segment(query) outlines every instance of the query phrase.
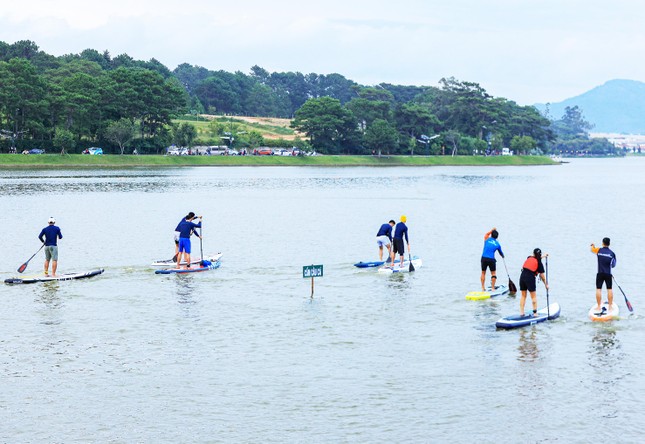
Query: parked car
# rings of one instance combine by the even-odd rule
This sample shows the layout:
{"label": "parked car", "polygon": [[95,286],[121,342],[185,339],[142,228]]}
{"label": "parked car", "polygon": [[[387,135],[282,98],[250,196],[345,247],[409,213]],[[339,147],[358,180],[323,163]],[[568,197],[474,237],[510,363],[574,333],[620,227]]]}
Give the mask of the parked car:
{"label": "parked car", "polygon": [[103,155],[103,151],[102,148],[96,147],[90,147],[83,151],[82,154],[95,155]]}
{"label": "parked car", "polygon": [[238,151],[235,149],[227,149],[225,154],[228,155],[235,156],[239,155],[239,151]]}
{"label": "parked car", "polygon": [[292,155],[290,151],[286,149],[278,149],[274,150],[274,155],[285,156],[290,156]]}
{"label": "parked car", "polygon": [[[26,154],[44,154],[45,152],[45,150],[41,149],[30,149]],[[25,154],[25,153],[23,150],[23,154]]]}
{"label": "parked car", "polygon": [[255,155],[272,155],[274,154],[272,150],[270,148],[264,147],[260,147],[262,148],[257,148],[254,152]]}

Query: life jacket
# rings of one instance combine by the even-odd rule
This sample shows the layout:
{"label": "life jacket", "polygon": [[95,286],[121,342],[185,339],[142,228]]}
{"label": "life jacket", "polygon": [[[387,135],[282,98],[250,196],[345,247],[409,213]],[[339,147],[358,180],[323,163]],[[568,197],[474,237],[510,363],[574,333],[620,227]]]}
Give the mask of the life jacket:
{"label": "life jacket", "polygon": [[537,272],[539,265],[539,261],[533,256],[529,256],[523,265],[523,268],[535,273]]}

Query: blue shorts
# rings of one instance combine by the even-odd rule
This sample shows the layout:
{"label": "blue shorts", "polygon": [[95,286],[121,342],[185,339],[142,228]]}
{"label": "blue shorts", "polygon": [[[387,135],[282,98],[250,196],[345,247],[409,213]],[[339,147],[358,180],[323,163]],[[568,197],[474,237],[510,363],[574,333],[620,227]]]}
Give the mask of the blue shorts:
{"label": "blue shorts", "polygon": [[181,253],[185,253],[190,254],[191,252],[191,242],[189,238],[180,238],[179,241],[178,248],[178,252]]}

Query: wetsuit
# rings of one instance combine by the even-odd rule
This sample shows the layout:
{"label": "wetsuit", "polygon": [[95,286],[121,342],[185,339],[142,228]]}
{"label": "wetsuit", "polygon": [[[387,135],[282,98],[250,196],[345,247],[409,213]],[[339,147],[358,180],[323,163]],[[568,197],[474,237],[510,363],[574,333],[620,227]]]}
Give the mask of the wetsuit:
{"label": "wetsuit", "polygon": [[403,256],[405,252],[404,241],[404,237],[406,243],[409,243],[408,234],[408,228],[405,223],[399,222],[396,226],[393,240],[394,254],[398,254]]}
{"label": "wetsuit", "polygon": [[614,252],[607,247],[603,246],[602,248],[594,248],[592,251],[597,254],[598,262],[598,270],[596,278],[596,288],[601,289],[604,282],[607,289],[612,289],[612,276],[611,269],[616,266],[616,256]]}

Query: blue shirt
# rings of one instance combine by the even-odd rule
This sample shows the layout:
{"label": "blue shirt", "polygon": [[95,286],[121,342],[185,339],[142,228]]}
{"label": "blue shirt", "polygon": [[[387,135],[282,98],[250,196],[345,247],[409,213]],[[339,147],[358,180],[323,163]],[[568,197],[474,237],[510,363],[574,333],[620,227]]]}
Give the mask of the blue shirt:
{"label": "blue shirt", "polygon": [[176,229],[180,234],[179,236],[180,238],[189,239],[191,235],[195,228],[201,228],[201,221],[197,224],[190,221],[186,221],[184,218],[179,224]]}
{"label": "blue shirt", "polygon": [[504,255],[502,251],[500,243],[494,237],[490,237],[485,240],[482,257],[485,258],[495,259],[495,252],[498,251],[501,257],[504,258]]}
{"label": "blue shirt", "polygon": [[404,235],[407,243],[409,243],[408,234],[408,227],[402,222],[400,222],[396,224],[394,238],[397,239],[395,238],[403,239]]}
{"label": "blue shirt", "polygon": [[392,230],[392,226],[388,223],[382,225],[381,226],[377,234],[377,237],[382,236],[387,236],[391,242],[392,238],[392,233],[391,235]]}
{"label": "blue shirt", "polygon": [[[45,246],[57,246],[57,239],[62,239],[62,234],[60,228],[54,225],[48,225],[47,227],[43,228],[41,232],[38,237],[40,241],[45,243]],[[43,235],[45,239],[43,241]]]}
{"label": "blue shirt", "polygon": [[603,247],[598,250],[597,254],[598,260],[598,273],[602,273],[611,275],[611,269],[616,266],[616,256],[614,252],[607,247]]}

